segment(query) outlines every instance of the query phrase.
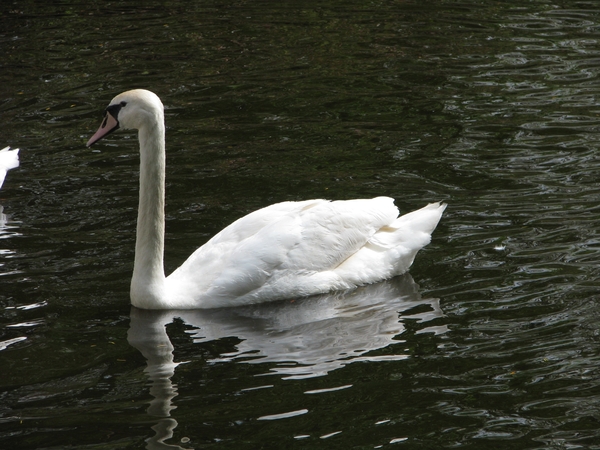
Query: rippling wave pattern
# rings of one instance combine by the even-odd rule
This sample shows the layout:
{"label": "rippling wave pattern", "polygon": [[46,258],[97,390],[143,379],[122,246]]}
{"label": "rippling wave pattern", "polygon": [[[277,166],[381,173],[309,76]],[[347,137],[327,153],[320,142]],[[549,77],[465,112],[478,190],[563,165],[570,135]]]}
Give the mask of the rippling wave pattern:
{"label": "rippling wave pattern", "polygon": [[[87,5],[65,0],[54,2],[9,2],[0,6],[0,117],[0,146],[20,147],[20,167],[9,172],[0,194],[0,448],[83,448],[354,449],[398,447],[414,449],[449,448],[598,448],[600,440],[600,373],[597,281],[600,258],[600,156],[600,11],[596,1],[406,1],[273,3],[269,2],[123,2]],[[90,151],[84,144],[97,126],[104,107],[115,94],[137,86],[157,91],[166,105],[168,155],[166,265],[169,272],[226,224],[253,210],[277,201],[390,195],[404,212],[441,199],[450,204],[429,246],[419,254],[408,276],[353,291],[233,310],[157,312],[130,309],[128,297],[136,221],[138,158],[134,134],[123,130]]]}
{"label": "rippling wave pattern", "polygon": [[[598,388],[595,322],[598,316],[595,302],[597,265],[600,259],[598,233],[598,141],[599,111],[596,101],[599,87],[598,14],[595,10],[560,10],[550,7],[542,12],[510,12],[492,40],[501,41],[496,52],[474,59],[468,55],[456,55],[448,87],[456,92],[443,103],[447,111],[458,116],[463,127],[458,139],[445,149],[446,161],[464,182],[451,184],[468,192],[471,199],[460,207],[451,240],[463,251],[445,262],[451,267],[463,266],[468,273],[447,290],[455,305],[443,304],[448,315],[452,309],[465,318],[460,334],[465,338],[448,356],[455,358],[482,358],[482,364],[475,364],[468,372],[448,377],[448,391],[470,397],[473,404],[439,401],[440,414],[456,414],[482,418],[482,427],[469,435],[473,438],[531,440],[541,446],[587,445],[597,441]],[[509,410],[490,408],[488,403],[496,394],[511,397]],[[549,420],[557,429],[548,429]]]}

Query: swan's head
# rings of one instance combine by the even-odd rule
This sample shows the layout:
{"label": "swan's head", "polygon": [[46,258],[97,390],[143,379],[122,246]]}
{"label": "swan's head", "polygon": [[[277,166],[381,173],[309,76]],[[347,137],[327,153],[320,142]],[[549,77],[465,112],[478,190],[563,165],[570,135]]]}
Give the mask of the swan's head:
{"label": "swan's head", "polygon": [[158,123],[163,123],[164,108],[162,103],[157,95],[147,90],[140,89],[136,89],[121,93],[114,98],[106,109],[104,119],[99,129],[90,139],[87,143],[88,148],[89,147],[112,132],[120,128],[129,129],[141,129],[146,126]]}

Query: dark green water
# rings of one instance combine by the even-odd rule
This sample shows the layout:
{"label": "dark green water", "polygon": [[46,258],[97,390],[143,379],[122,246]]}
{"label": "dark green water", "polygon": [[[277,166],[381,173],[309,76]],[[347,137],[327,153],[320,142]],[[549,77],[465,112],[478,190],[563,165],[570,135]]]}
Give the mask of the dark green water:
{"label": "dark green water", "polygon": [[[182,448],[249,449],[496,448],[509,449],[600,448],[600,351],[598,291],[600,252],[600,158],[596,150],[600,137],[600,8],[595,1],[513,1],[233,2],[42,2],[9,0],[0,4],[0,146],[21,147],[21,167],[10,172],[0,193],[4,216],[0,222],[0,449],[147,449]],[[172,314],[130,310],[128,295],[136,218],[138,157],[135,136],[122,131],[91,150],[84,144],[97,127],[103,110],[115,94],[139,86],[158,93],[167,107],[167,272],[177,267],[195,248],[236,218],[273,202],[320,197],[335,199],[390,195],[404,212],[441,199],[450,204],[430,246],[419,254],[408,276],[352,292],[254,308]]]}

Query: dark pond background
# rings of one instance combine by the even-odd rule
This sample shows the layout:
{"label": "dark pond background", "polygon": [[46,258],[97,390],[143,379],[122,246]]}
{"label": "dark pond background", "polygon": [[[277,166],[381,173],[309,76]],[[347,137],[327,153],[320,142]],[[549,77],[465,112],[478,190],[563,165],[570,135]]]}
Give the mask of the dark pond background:
{"label": "dark pond background", "polygon": [[[247,449],[498,448],[509,449],[600,448],[600,354],[598,283],[600,256],[600,157],[597,152],[600,135],[600,10],[596,1],[555,0],[457,1],[442,0],[336,1],[146,1],[6,1],[0,5],[0,146],[21,147],[21,167],[10,172],[0,193],[0,434],[0,448],[15,449]],[[131,310],[128,297],[137,204],[138,153],[134,134],[121,132],[90,150],[84,146],[113,95],[140,86],[160,94],[167,109],[167,272],[173,270],[198,246],[235,218],[274,202],[318,197],[336,199],[390,195],[405,212],[442,199],[450,204],[430,246],[420,253],[408,276],[349,292],[253,308],[175,313]]]}

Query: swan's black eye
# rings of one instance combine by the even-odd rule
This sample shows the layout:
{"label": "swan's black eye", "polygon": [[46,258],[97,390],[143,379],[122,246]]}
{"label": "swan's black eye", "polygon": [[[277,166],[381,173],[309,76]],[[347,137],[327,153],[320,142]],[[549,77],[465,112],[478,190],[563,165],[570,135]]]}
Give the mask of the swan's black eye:
{"label": "swan's black eye", "polygon": [[127,104],[127,102],[125,101],[121,101],[120,103],[121,107],[125,107]]}

